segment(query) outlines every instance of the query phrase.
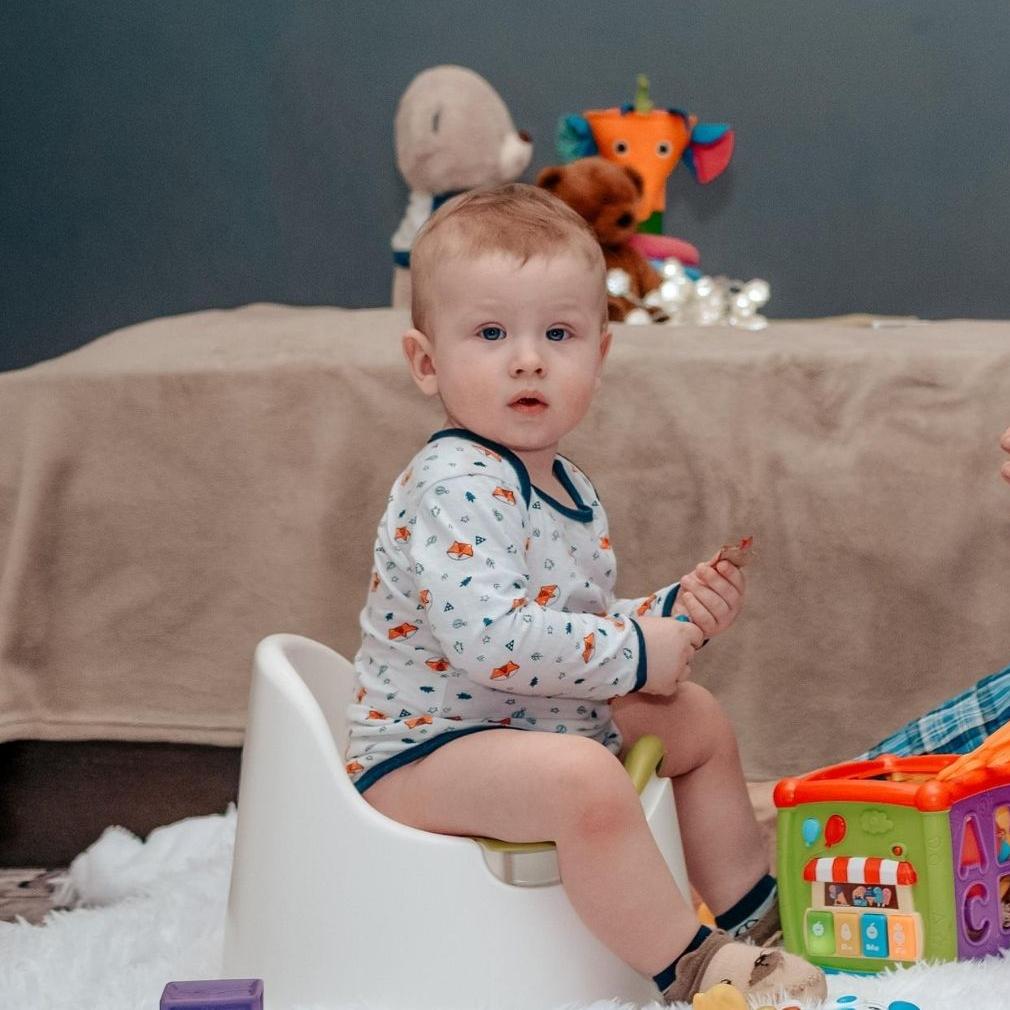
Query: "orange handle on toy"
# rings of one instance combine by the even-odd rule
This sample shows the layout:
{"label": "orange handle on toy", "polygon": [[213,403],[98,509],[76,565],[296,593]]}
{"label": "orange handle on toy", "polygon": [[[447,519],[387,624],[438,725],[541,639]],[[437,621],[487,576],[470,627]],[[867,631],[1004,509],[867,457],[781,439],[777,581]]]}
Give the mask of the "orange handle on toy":
{"label": "orange handle on toy", "polygon": [[997,769],[1010,765],[1010,722],[993,733],[974,750],[962,756],[939,772],[936,777],[940,781],[955,779],[981,768]]}

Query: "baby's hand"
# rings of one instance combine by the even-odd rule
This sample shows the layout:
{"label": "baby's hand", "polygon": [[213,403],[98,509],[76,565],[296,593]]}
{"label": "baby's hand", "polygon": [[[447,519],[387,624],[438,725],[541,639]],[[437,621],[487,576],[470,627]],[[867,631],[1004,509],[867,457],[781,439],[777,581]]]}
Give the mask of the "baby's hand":
{"label": "baby's hand", "polygon": [[700,564],[681,579],[679,592],[672,612],[674,616],[685,615],[704,632],[706,638],[711,638],[729,628],[735,620],[742,608],[745,589],[745,579],[742,570],[728,560],[719,560],[717,555],[712,561]]}
{"label": "baby's hand", "polygon": [[645,640],[648,665],[646,684],[639,690],[646,694],[669,695],[674,693],[682,680],[689,679],[691,675],[691,661],[704,639],[703,631],[694,624],[657,617],[643,617],[637,620]]}

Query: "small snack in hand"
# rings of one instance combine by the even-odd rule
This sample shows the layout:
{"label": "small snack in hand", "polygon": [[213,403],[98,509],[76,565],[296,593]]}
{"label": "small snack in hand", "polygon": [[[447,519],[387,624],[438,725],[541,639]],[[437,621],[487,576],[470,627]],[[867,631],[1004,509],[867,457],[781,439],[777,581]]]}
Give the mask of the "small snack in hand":
{"label": "small snack in hand", "polygon": [[713,566],[725,559],[739,568],[746,566],[756,556],[751,552],[753,537],[743,537],[738,543],[728,543],[723,545],[712,562]]}

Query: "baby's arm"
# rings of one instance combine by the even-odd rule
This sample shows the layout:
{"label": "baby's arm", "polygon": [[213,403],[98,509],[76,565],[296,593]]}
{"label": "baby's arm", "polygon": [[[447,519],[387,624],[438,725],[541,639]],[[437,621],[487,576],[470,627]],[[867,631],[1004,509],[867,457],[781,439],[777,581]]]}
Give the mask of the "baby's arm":
{"label": "baby's arm", "polygon": [[737,617],[742,607],[745,585],[741,569],[754,557],[751,553],[752,539],[748,537],[737,542],[724,544],[712,559],[699,565],[680,580],[643,598],[613,600],[610,613],[682,617],[689,619],[699,626],[708,638],[726,630]]}
{"label": "baby's arm", "polygon": [[681,586],[680,580],[657,590],[645,597],[627,598],[614,598],[608,605],[608,613],[616,617],[627,617],[640,618],[646,616],[664,617],[672,614]]}
{"label": "baby's arm", "polygon": [[668,666],[685,666],[683,655],[678,661],[668,650],[650,657],[640,624],[633,619],[564,612],[550,605],[558,592],[547,571],[534,578],[526,562],[527,531],[519,488],[499,486],[498,477],[468,474],[440,481],[420,499],[413,528],[396,542],[414,573],[414,584],[423,587],[423,617],[445,654],[439,658],[485,687],[525,695],[555,696],[602,700],[644,688],[650,675],[650,662],[656,662],[656,674],[664,683],[671,675]]}

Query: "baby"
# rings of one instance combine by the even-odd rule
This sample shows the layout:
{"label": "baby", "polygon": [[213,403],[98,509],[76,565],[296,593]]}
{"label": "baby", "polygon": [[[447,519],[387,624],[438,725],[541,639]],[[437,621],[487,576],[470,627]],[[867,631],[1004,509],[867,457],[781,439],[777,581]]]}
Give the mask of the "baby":
{"label": "baby", "polygon": [[[610,347],[604,261],[596,239],[581,217],[543,189],[515,184],[457,196],[432,216],[412,246],[413,325],[402,340],[413,378],[423,394],[440,397],[447,417],[394,483],[377,535],[370,591],[361,618],[363,641],[356,659],[359,686],[349,712],[348,774],[369,803],[392,819],[431,832],[492,837],[515,842],[555,840],[565,892],[589,929],[620,958],[653,980],[667,1001],[683,1000],[726,979],[749,995],[784,990],[791,998],[821,998],[826,990],[822,973],[795,955],[757,947],[779,931],[777,892],[748,797],[732,727],[711,694],[690,680],[692,660],[705,639],[728,629],[743,605],[744,579],[739,567],[718,557],[643,598],[615,599],[615,562],[604,511],[590,479],[557,448],[586,415]],[[716,915],[716,931],[699,925],[654,842],[632,782],[619,760],[627,745],[648,732],[660,736],[667,752],[659,772],[673,780],[690,880]]]}

